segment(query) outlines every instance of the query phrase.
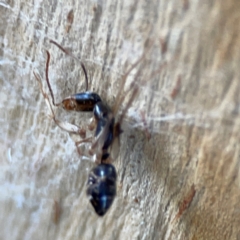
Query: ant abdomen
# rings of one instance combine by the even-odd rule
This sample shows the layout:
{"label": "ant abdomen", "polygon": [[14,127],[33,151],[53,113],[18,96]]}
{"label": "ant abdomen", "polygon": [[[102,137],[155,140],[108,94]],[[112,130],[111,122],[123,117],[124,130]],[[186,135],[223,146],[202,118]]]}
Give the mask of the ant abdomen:
{"label": "ant abdomen", "polygon": [[116,186],[117,174],[115,168],[112,164],[106,164],[102,163],[92,169],[89,175],[87,186],[87,194],[93,207],[95,211],[99,216],[103,216],[108,210],[112,204],[115,196],[116,194]]}

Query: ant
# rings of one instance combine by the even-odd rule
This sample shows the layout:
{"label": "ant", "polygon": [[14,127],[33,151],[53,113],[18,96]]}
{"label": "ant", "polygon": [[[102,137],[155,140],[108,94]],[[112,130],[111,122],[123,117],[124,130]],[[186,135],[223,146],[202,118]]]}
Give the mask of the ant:
{"label": "ant", "polygon": [[[119,91],[116,100],[115,108],[112,110],[102,101],[100,96],[96,93],[88,91],[88,78],[86,69],[83,63],[66,49],[53,40],[49,41],[56,46],[66,54],[80,62],[82,68],[85,76],[86,88],[84,92],[77,93],[63,99],[60,103],[56,103],[54,97],[48,76],[50,58],[50,54],[47,50],[47,57],[45,75],[47,84],[52,100],[52,104],[56,107],[62,106],[61,107],[66,110],[89,112],[93,112],[93,116],[88,127],[90,131],[96,128],[94,136],[86,138],[86,129],[70,123],[59,121],[56,117],[49,99],[48,95],[44,92],[42,82],[39,76],[38,77],[34,71],[34,74],[40,86],[40,89],[51,112],[53,120],[59,127],[68,132],[78,134],[83,140],[75,142],[77,148],[81,143],[91,142],[89,153],[93,155],[93,161],[98,164],[90,171],[87,183],[87,195],[95,211],[99,216],[103,216],[111,206],[116,195],[116,185],[117,175],[115,167],[111,163],[112,160],[109,153],[108,149],[113,146],[116,139],[119,141],[119,136],[122,132],[121,127],[121,123],[127,111],[135,97],[138,91],[138,88],[133,82],[130,86],[130,90],[133,89],[130,97],[117,122],[115,120],[116,112],[125,96],[121,96],[121,91]],[[128,75],[137,65],[143,58],[142,56],[127,72],[123,77],[120,89],[123,89]]]}

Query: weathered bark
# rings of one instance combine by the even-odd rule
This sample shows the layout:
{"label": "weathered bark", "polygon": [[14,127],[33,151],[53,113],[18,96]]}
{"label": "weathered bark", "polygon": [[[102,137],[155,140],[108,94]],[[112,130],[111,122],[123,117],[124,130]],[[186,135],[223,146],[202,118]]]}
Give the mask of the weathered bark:
{"label": "weathered bark", "polygon": [[[240,119],[239,115],[240,93],[239,69],[240,51],[240,4],[238,0],[220,1],[195,0],[135,1],[45,1],[41,2],[11,1],[0,3],[1,64],[0,68],[1,102],[1,170],[0,239],[194,239],[240,239],[240,215],[239,166],[240,158],[239,133]],[[58,128],[49,117],[49,112],[32,71],[39,72],[44,80],[46,56],[46,48],[51,54],[49,76],[57,101],[68,95],[85,88],[84,78],[79,63],[63,54],[59,49],[49,43],[49,39],[53,39],[72,50],[85,63],[90,79],[90,89],[96,91],[113,108],[115,101],[123,75],[144,52],[145,57],[128,78],[125,88],[126,91],[132,78],[139,87],[140,92],[124,120],[124,132],[121,136],[121,148],[118,158],[114,161],[118,174],[118,194],[111,209],[103,218],[99,218],[92,209],[85,194],[88,173],[93,164],[80,158],[75,148],[74,137]],[[57,114],[58,118],[85,126],[92,114],[69,113],[59,110]],[[44,81],[44,90],[48,90]]]}

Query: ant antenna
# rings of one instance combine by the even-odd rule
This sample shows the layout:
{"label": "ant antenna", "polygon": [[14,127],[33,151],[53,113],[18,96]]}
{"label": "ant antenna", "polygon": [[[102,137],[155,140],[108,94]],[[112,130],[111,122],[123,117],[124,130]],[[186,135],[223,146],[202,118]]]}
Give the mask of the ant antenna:
{"label": "ant antenna", "polygon": [[46,50],[47,55],[46,68],[46,72],[45,70],[47,84],[52,98],[52,102],[54,106],[58,106],[61,104],[56,104],[55,101],[53,93],[49,80],[48,74],[50,59],[50,55],[49,51]]}
{"label": "ant antenna", "polygon": [[58,47],[60,49],[66,54],[70,56],[80,62],[82,68],[85,76],[86,87],[86,91],[88,91],[88,78],[86,69],[83,63],[81,62],[83,61],[81,61],[70,52],[66,49],[64,48],[59,44],[53,40],[50,40],[50,43],[52,43]]}

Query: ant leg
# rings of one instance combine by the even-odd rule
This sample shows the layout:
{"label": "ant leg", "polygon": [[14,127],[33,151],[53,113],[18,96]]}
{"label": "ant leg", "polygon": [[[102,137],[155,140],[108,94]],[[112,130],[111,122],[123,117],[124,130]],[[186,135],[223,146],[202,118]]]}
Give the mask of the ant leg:
{"label": "ant leg", "polygon": [[[142,55],[130,68],[124,75],[122,79],[121,84],[119,88],[119,91],[116,97],[115,107],[114,105],[113,109],[113,113],[115,117],[120,105],[125,97],[126,94],[123,93],[124,87],[128,76],[133,69],[146,57],[148,53],[151,49],[153,44],[151,40],[148,44],[150,44],[150,46],[146,49]],[[134,83],[134,79],[130,86],[132,87]],[[139,72],[138,73],[139,75]]]}
{"label": "ant leg", "polygon": [[134,87],[132,94],[129,99],[127,103],[120,116],[119,117],[118,121],[115,123],[113,132],[114,136],[114,140],[112,144],[112,153],[113,159],[117,159],[115,158],[119,155],[120,145],[120,140],[119,138],[120,134],[124,131],[121,128],[121,124],[126,113],[133,101],[135,97],[138,92],[138,88],[139,87],[135,86]]}
{"label": "ant leg", "polygon": [[50,101],[48,95],[44,92],[42,84],[42,82],[39,76],[37,76],[35,72],[33,72],[35,77],[39,84],[41,92],[51,113],[53,119],[56,124],[57,125],[62,129],[70,133],[74,133],[80,135],[81,138],[85,138],[86,136],[86,130],[83,128],[73,124],[66,122],[58,121],[60,120],[56,119],[55,114],[50,103]]}
{"label": "ant leg", "polygon": [[96,128],[96,121],[94,117],[92,117],[89,122],[88,127],[89,130],[92,131]]}
{"label": "ant leg", "polygon": [[78,147],[80,144],[88,142],[92,142],[92,137],[87,137],[89,138],[86,138],[82,140],[75,142],[76,147]]}
{"label": "ant leg", "polygon": [[85,129],[74,124],[72,124],[67,122],[63,122],[56,119],[54,115],[53,119],[56,124],[62,129],[67,132],[76,134],[80,135],[81,138],[85,138],[86,136],[86,131]]}
{"label": "ant leg", "polygon": [[[132,94],[129,99],[122,112],[119,118],[117,123],[115,124],[121,125],[123,119],[126,114],[127,111],[131,105],[138,92],[138,87],[136,86],[130,86],[130,90],[133,87],[134,88]],[[132,85],[135,83],[131,84]]]}
{"label": "ant leg", "polygon": [[[83,143],[91,143],[92,141],[92,137],[87,137],[89,138],[86,138],[82,140],[75,142],[75,145],[77,149],[79,155],[81,156],[86,155],[86,154],[82,152],[79,145],[81,145]],[[88,153],[88,155],[93,155],[89,153]]]}
{"label": "ant leg", "polygon": [[116,102],[114,108],[113,107],[113,112],[114,116],[115,116],[119,108],[119,106],[123,100],[124,98],[125,97],[120,95],[122,95],[122,92],[128,76],[133,69],[141,62],[144,57],[143,55],[139,60],[137,60],[127,72],[128,73],[124,74],[123,79],[119,88],[120,89],[116,98]]}
{"label": "ant leg", "polygon": [[[89,155],[93,161],[94,162],[98,164],[99,164],[103,161],[101,161],[102,157],[102,151],[100,152],[98,152],[92,147],[93,145],[90,146],[88,150],[88,153],[86,154],[81,151],[79,145],[81,145],[83,143],[92,143],[92,142],[94,138],[95,137],[88,137],[88,138],[75,142],[75,144],[77,148],[77,150],[80,156],[87,155]],[[111,162],[110,157],[110,155],[107,160],[106,158],[106,163],[109,162],[109,163]]]}

